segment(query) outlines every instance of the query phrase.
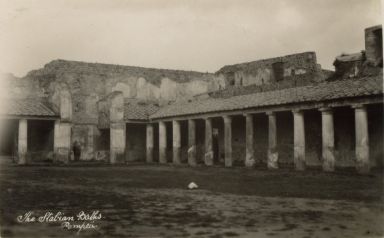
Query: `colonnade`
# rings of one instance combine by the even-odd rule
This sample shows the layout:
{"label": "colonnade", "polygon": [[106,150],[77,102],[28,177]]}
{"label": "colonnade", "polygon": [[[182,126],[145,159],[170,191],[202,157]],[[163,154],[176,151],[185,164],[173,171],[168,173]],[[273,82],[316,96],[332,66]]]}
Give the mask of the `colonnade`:
{"label": "colonnade", "polygon": [[[355,115],[356,164],[356,168],[359,173],[368,173],[370,169],[369,156],[369,143],[367,110],[364,105],[353,106]],[[335,156],[334,121],[332,108],[320,108],[322,123],[322,170],[331,172],[335,170]],[[293,159],[295,169],[301,171],[306,169],[306,148],[304,110],[293,110]],[[279,154],[277,148],[277,131],[276,112],[265,112],[268,117],[268,138],[267,167],[270,169],[278,169]],[[254,146],[254,129],[253,113],[242,114],[245,118],[245,143],[246,147],[244,163],[245,167],[253,167],[256,160]],[[232,143],[232,116],[228,115],[223,115],[222,119],[224,123],[224,163],[227,168],[233,166]],[[205,120],[205,141],[204,164],[208,166],[213,165],[212,122],[212,117],[201,118]],[[196,166],[196,119],[188,119],[188,164],[192,166]],[[180,164],[181,142],[180,120],[172,120],[172,129],[173,144],[173,164]],[[167,133],[165,121],[159,121],[159,163],[166,163],[166,149]],[[153,147],[154,141],[153,124],[147,124],[147,155],[146,162],[153,162]]]}

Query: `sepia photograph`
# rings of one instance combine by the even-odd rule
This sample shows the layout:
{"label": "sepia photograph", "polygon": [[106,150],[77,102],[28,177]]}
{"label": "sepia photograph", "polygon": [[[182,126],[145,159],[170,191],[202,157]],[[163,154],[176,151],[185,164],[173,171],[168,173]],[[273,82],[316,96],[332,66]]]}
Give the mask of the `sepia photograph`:
{"label": "sepia photograph", "polygon": [[382,29],[384,1],[377,0],[5,0],[0,0],[0,238],[31,238],[71,237],[194,238],[337,238],[384,237],[384,140],[383,48]]}

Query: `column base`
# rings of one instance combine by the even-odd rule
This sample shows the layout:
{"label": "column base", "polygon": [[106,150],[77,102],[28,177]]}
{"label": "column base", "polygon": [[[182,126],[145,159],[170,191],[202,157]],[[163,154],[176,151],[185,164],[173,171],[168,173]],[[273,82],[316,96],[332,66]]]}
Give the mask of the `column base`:
{"label": "column base", "polygon": [[323,157],[322,155],[323,162],[323,166],[322,164],[323,171],[328,172],[334,172],[335,168],[335,162],[334,149],[332,148],[323,148]]}
{"label": "column base", "polygon": [[360,147],[356,148],[356,169],[359,174],[366,174],[370,173],[370,169],[369,154],[369,149],[368,147],[358,148]]}
{"label": "column base", "polygon": [[110,156],[110,164],[123,163],[125,163],[125,153],[120,151],[111,151]]}
{"label": "column base", "polygon": [[182,164],[181,163],[180,159],[181,151],[180,147],[175,147],[177,148],[173,148],[173,164],[180,165],[178,164]]}
{"label": "column base", "polygon": [[188,150],[188,163],[189,165],[194,167],[195,166],[197,165],[196,160],[196,146],[191,146]]}
{"label": "column base", "polygon": [[17,164],[19,165],[23,165],[27,164],[27,153],[19,153],[18,155],[18,159]]}
{"label": "column base", "polygon": [[356,166],[356,169],[359,174],[369,174],[370,172],[370,165],[365,163],[360,163],[359,165],[359,162]]}
{"label": "column base", "polygon": [[225,162],[225,167],[232,167],[233,166],[232,157],[227,158],[229,157],[225,158],[224,164]]}
{"label": "column base", "polygon": [[[306,168],[305,157],[306,156],[301,153],[295,153],[294,158],[294,162],[295,170],[300,171],[304,171]],[[294,150],[300,150],[301,152],[301,149],[294,148],[296,149]]]}
{"label": "column base", "polygon": [[245,167],[249,168],[253,168],[255,166],[256,162],[254,156],[252,154],[254,153],[246,155],[245,162]]}
{"label": "column base", "polygon": [[267,168],[270,169],[277,169],[279,168],[278,163],[278,152],[273,151],[269,150],[268,153],[267,164]]}
{"label": "column base", "polygon": [[213,151],[209,151],[205,153],[204,160],[206,166],[212,166],[213,164]]}
{"label": "column base", "polygon": [[166,149],[167,148],[160,148],[159,151],[159,163],[164,164],[168,163],[167,162]]}
{"label": "column base", "polygon": [[147,147],[146,150],[146,162],[148,163],[152,163],[153,161],[153,149],[154,151],[153,147]]}

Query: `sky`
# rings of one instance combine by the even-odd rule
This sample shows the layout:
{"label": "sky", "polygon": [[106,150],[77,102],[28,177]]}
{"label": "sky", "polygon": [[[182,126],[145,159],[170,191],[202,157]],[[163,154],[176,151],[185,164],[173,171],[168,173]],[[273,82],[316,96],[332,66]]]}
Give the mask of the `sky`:
{"label": "sky", "polygon": [[41,68],[51,60],[61,59],[160,68],[214,72],[226,65],[308,51],[315,51],[319,63],[326,69],[333,69],[332,65],[334,58],[342,53],[354,53],[364,49],[364,28],[382,23],[381,8],[381,0],[154,0],[0,0],[0,72],[23,76],[30,70]]}

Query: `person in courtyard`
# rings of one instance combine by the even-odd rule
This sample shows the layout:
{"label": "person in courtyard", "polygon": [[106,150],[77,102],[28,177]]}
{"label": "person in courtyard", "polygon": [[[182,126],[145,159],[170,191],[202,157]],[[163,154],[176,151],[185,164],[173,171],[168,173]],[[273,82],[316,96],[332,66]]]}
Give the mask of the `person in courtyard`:
{"label": "person in courtyard", "polygon": [[77,141],[75,141],[73,145],[74,161],[79,161],[81,154],[81,147],[79,142]]}

